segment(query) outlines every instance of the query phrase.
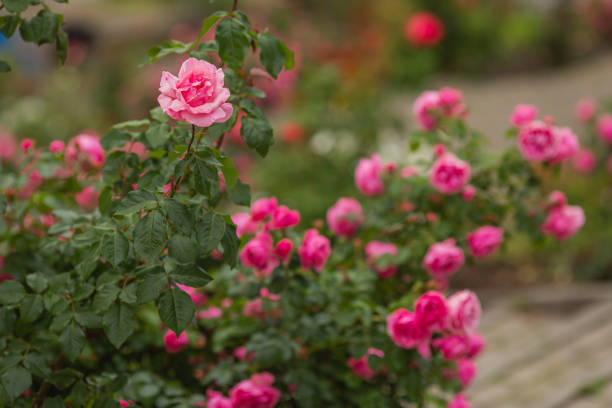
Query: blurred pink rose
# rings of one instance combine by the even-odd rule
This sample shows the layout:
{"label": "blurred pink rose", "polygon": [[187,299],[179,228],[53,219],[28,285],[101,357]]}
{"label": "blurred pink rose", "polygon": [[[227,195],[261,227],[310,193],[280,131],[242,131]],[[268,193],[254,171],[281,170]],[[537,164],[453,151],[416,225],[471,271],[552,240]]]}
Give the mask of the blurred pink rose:
{"label": "blurred pink rose", "polygon": [[445,32],[445,28],[443,22],[433,13],[425,11],[413,13],[405,22],[404,25],[404,34],[407,41],[412,45],[416,47],[431,47],[436,45],[443,39]]}
{"label": "blurred pink rose", "polygon": [[174,119],[188,122],[201,127],[208,127],[214,123],[227,121],[233,113],[233,106],[226,102],[230,96],[230,90],[224,87],[224,75],[223,70],[206,61],[190,58],[183,62],[177,78],[169,72],[163,71],[160,83],[158,102],[165,113]]}
{"label": "blurred pink rose", "polygon": [[404,308],[399,308],[387,316],[387,332],[394,343],[400,347],[409,349],[412,348],[417,348],[429,342],[430,336],[429,331],[420,325],[416,314]]}
{"label": "blurred pink rose", "polygon": [[86,171],[92,168],[99,168],[104,164],[105,158],[105,153],[99,141],[99,136],[89,133],[81,133],[70,140],[65,150],[65,161],[68,166],[80,165]]}
{"label": "blurred pink rose", "polygon": [[360,202],[353,198],[340,198],[333,206],[329,208],[326,215],[328,226],[335,235],[345,237],[352,237],[357,231],[359,227],[364,221],[363,211]]}
{"label": "blurred pink rose", "polygon": [[538,121],[534,121],[522,128],[519,133],[518,138],[519,149],[526,160],[537,162],[543,162],[551,159],[557,154],[558,144],[558,139],[552,127],[544,122]]}
{"label": "blurred pink rose", "polygon": [[276,245],[274,251],[277,256],[281,259],[286,260],[288,259],[293,249],[293,242],[288,238],[282,238]]}
{"label": "blurred pink rose", "polygon": [[315,271],[320,272],[326,263],[331,253],[330,243],[328,239],[320,234],[316,229],[308,229],[305,234],[301,245],[298,249],[298,253],[300,257],[302,267],[306,269],[313,268]]}
{"label": "blurred pink rose", "polygon": [[476,190],[474,186],[470,185],[467,185],[463,188],[462,193],[462,197],[464,200],[469,202],[472,201],[476,193]]}
{"label": "blurred pink rose", "polygon": [[238,237],[241,237],[246,234],[251,235],[257,232],[258,226],[257,222],[253,221],[251,215],[247,213],[236,213],[231,216],[232,220],[236,226],[236,232]]}
{"label": "blurred pink rose", "polygon": [[567,127],[559,128],[554,126],[553,131],[555,132],[557,140],[557,148],[555,153],[550,159],[550,163],[557,163],[564,160],[571,158],[575,156],[579,149],[579,142],[577,136],[573,133],[571,129]]}
{"label": "blurred pink rose", "polygon": [[271,216],[278,205],[278,200],[274,197],[270,198],[262,198],[252,203],[251,208],[251,217],[253,221],[260,221],[269,216]]}
{"label": "blurred pink rose", "polygon": [[274,408],[280,397],[280,392],[272,386],[275,377],[271,374],[265,372],[258,374],[254,374],[250,379],[242,381],[234,386],[229,393],[230,399],[234,408]]}
{"label": "blurred pink rose", "polygon": [[12,162],[15,158],[17,147],[17,143],[14,137],[10,134],[5,132],[0,127],[0,161],[7,162]]}
{"label": "blurred pink rose", "polygon": [[465,358],[457,360],[457,374],[460,380],[460,381],[464,388],[469,386],[473,380],[476,375],[477,369],[475,364],[470,360]]}
{"label": "blurred pink rose", "polygon": [[471,174],[471,170],[468,163],[459,159],[451,153],[445,153],[436,160],[433,165],[430,172],[430,184],[437,190],[446,194],[452,194],[460,192],[470,179]]}
{"label": "blurred pink rose", "polygon": [[59,140],[55,140],[51,142],[49,146],[49,151],[53,153],[55,153],[62,152],[65,148],[65,144],[63,141]]}
{"label": "blurred pink rose", "polygon": [[240,258],[243,265],[248,267],[252,267],[254,274],[258,277],[269,276],[279,263],[274,252],[274,246],[272,238],[267,232],[261,232],[244,246],[240,253]]}
{"label": "blurred pink rose", "polygon": [[355,170],[355,182],[357,187],[364,195],[371,196],[381,195],[384,190],[384,186],[381,178],[381,174],[383,170],[383,166],[378,154],[374,154],[369,158],[361,158]]}
{"label": "blurred pink rose", "polygon": [[353,373],[354,374],[364,379],[368,379],[374,376],[377,373],[369,367],[368,362],[369,355],[373,355],[383,359],[385,353],[381,350],[373,348],[369,348],[364,356],[358,359],[350,357],[347,362],[347,366],[352,369]]}
{"label": "blurred pink rose", "polygon": [[35,146],[35,142],[33,139],[29,139],[29,138],[21,141],[20,147],[23,152],[26,152],[34,148]]}
{"label": "blurred pink rose", "polygon": [[468,234],[467,240],[473,256],[479,258],[483,258],[488,256],[498,250],[503,241],[503,229],[498,227],[490,226],[483,226]]}
{"label": "blurred pink rose", "polygon": [[524,126],[530,123],[536,119],[538,114],[538,110],[535,106],[527,104],[518,104],[514,109],[512,114],[510,118],[510,122],[515,126],[520,127]]}
{"label": "blurred pink rose", "polygon": [[182,332],[178,338],[173,331],[169,330],[164,334],[164,347],[168,353],[177,353],[188,347],[189,342],[186,332]]}
{"label": "blurred pink rose", "polygon": [[575,114],[578,120],[585,123],[591,120],[594,116],[596,112],[597,108],[597,104],[595,100],[591,98],[581,98],[577,103],[575,107]]}
{"label": "blurred pink rose", "polygon": [[85,211],[90,212],[96,209],[98,205],[98,201],[99,193],[95,192],[93,186],[87,186],[80,192],[75,194],[75,199],[78,205]]}
{"label": "blurred pink rose", "polygon": [[445,241],[433,244],[428,250],[423,260],[423,266],[434,279],[443,279],[455,273],[463,264],[465,259],[462,249],[456,246],[452,240]]}
{"label": "blurred pink rose", "polygon": [[234,408],[233,404],[229,398],[225,397],[219,392],[213,391],[208,389],[206,394],[207,398],[206,408]]}
{"label": "blurred pink rose", "polygon": [[378,259],[385,255],[397,255],[397,247],[392,243],[377,241],[371,241],[365,246],[366,261],[369,266],[376,271],[379,276],[384,279],[393,276],[397,271],[397,266],[390,264],[384,267],[378,266]]}
{"label": "blurred pink rose", "polygon": [[574,168],[579,172],[583,174],[590,174],[595,170],[596,166],[596,158],[594,153],[590,150],[585,148],[578,151],[573,160]]}
{"label": "blurred pink rose", "polygon": [[452,401],[451,400],[447,406],[447,408],[472,408],[472,405],[466,400],[464,395],[460,393],[455,396]]}
{"label": "blurred pink rose", "polygon": [[445,328],[448,311],[445,298],[439,291],[429,291],[419,297],[415,303],[415,312],[420,325],[424,328],[431,331],[440,331]]}
{"label": "blurred pink rose", "polygon": [[298,224],[300,220],[300,215],[299,211],[290,209],[284,205],[280,205],[273,210],[272,216],[272,220],[268,226],[272,229],[283,229],[287,228],[292,227]]}
{"label": "blurred pink rose", "polygon": [[608,144],[612,144],[612,114],[602,114],[597,120],[597,129],[600,139],[604,142]]}
{"label": "blurred pink rose", "polygon": [[449,312],[448,319],[448,328],[455,333],[463,335],[470,335],[475,331],[479,324],[481,313],[481,305],[476,295],[472,292],[468,290],[464,290],[454,294],[447,300],[447,304]]}
{"label": "blurred pink rose", "polygon": [[564,205],[564,206],[553,208],[548,215],[540,229],[545,233],[553,236],[560,240],[564,240],[574,235],[585,223],[585,216],[581,206],[576,206]]}

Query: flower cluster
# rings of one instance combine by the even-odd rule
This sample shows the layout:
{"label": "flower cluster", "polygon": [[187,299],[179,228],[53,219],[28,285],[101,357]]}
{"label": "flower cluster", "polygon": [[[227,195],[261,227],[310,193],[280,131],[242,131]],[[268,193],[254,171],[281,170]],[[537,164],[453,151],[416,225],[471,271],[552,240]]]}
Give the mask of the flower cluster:
{"label": "flower cluster", "polygon": [[438,126],[441,119],[446,118],[457,118],[464,119],[468,114],[461,92],[455,89],[449,87],[445,87],[437,91],[432,90],[423,92],[415,101],[413,105],[413,112],[415,119],[421,128],[425,130],[433,130]]}

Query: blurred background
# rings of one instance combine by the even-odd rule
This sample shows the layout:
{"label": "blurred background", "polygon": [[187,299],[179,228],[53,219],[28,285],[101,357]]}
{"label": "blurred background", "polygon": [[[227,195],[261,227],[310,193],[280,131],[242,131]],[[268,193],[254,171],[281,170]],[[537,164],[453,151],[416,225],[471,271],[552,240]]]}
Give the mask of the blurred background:
{"label": "blurred background", "polygon": [[[503,407],[571,408],[612,407],[612,210],[610,151],[596,138],[597,119],[612,109],[612,0],[262,0],[240,0],[240,8],[248,11],[254,26],[269,29],[286,41],[296,56],[296,70],[282,73],[276,83],[263,79],[256,85],[268,94],[264,105],[275,127],[275,145],[265,160],[249,152],[235,128],[223,147],[232,154],[243,179],[251,183],[256,196],[280,196],[284,204],[301,210],[303,227],[322,217],[339,196],[357,196],[352,173],[359,158],[378,150],[386,160],[402,160],[409,152],[409,132],[413,127],[411,110],[415,95],[426,89],[451,86],[462,91],[472,113],[467,122],[486,135],[492,154],[515,143],[505,137],[511,111],[517,103],[535,104],[543,115],[552,115],[558,124],[573,127],[585,149],[574,163],[562,168],[558,179],[549,181],[549,187],[565,190],[572,204],[584,206],[588,224],[578,236],[560,244],[543,239],[535,246],[517,236],[497,258],[470,266],[457,275],[452,287],[475,287],[485,302],[484,333],[488,341],[488,352],[481,358],[479,379],[469,392],[476,408]],[[53,9],[63,15],[70,42],[66,66],[59,67],[52,47],[26,44],[16,35],[7,41],[0,33],[0,56],[11,61],[14,72],[0,76],[0,165],[16,139],[33,138],[42,146],[56,139],[66,140],[85,130],[104,134],[113,123],[146,116],[155,107],[161,70],[176,71],[183,57],[170,56],[140,68],[150,47],[169,38],[188,42],[198,35],[202,19],[215,10],[231,8],[231,0],[74,0],[69,4],[53,4]],[[575,103],[586,96],[598,104],[595,113],[588,119],[576,117]]]}

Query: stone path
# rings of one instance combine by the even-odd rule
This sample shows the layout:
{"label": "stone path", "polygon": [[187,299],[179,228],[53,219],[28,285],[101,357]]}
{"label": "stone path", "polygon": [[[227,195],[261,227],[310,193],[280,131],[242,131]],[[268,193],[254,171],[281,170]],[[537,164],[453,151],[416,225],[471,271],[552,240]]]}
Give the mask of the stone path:
{"label": "stone path", "polygon": [[484,293],[485,313],[482,324],[482,330],[487,340],[487,350],[478,361],[479,375],[468,393],[475,408],[612,408],[612,285],[592,285],[556,289],[551,288],[524,290],[501,297],[493,293]]}

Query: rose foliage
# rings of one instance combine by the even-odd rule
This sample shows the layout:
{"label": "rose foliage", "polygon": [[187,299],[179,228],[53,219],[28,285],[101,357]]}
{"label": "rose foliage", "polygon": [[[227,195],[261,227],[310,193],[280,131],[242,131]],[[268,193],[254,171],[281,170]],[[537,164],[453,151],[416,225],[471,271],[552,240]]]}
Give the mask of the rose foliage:
{"label": "rose foliage", "polygon": [[[342,197],[315,226],[300,226],[300,213],[275,198],[261,198],[250,205],[250,188],[239,179],[231,159],[218,148],[240,115],[242,139],[264,157],[272,143],[272,129],[254,99],[266,96],[253,86],[245,58],[252,50],[271,78],[293,65],[293,53],[271,33],[254,29],[243,12],[217,12],[203,21],[200,37],[192,43],[169,42],[150,49],[150,62],[169,53],[189,53],[179,70],[160,73],[159,108],[153,109],[149,118],[117,124],[103,138],[86,131],[66,143],[57,140],[47,147],[25,139],[18,147],[9,135],[1,135],[0,257],[0,404],[9,407],[116,407],[120,406],[269,408],[276,407],[332,407],[471,406],[463,392],[477,374],[474,359],[485,345],[477,330],[482,308],[471,290],[448,291],[448,279],[466,264],[493,255],[514,231],[537,237],[544,232],[565,240],[582,226],[581,210],[559,199],[552,204],[542,193],[538,177],[566,158],[566,131],[543,122],[525,123],[517,130],[520,147],[495,158],[482,151],[483,138],[466,126],[467,107],[457,89],[430,90],[415,103],[415,117],[424,129],[409,136],[405,163],[386,162],[376,154],[361,160],[355,170],[356,197]],[[201,43],[200,38],[215,25],[215,40]],[[233,205],[250,207],[231,216],[224,212]]]}

